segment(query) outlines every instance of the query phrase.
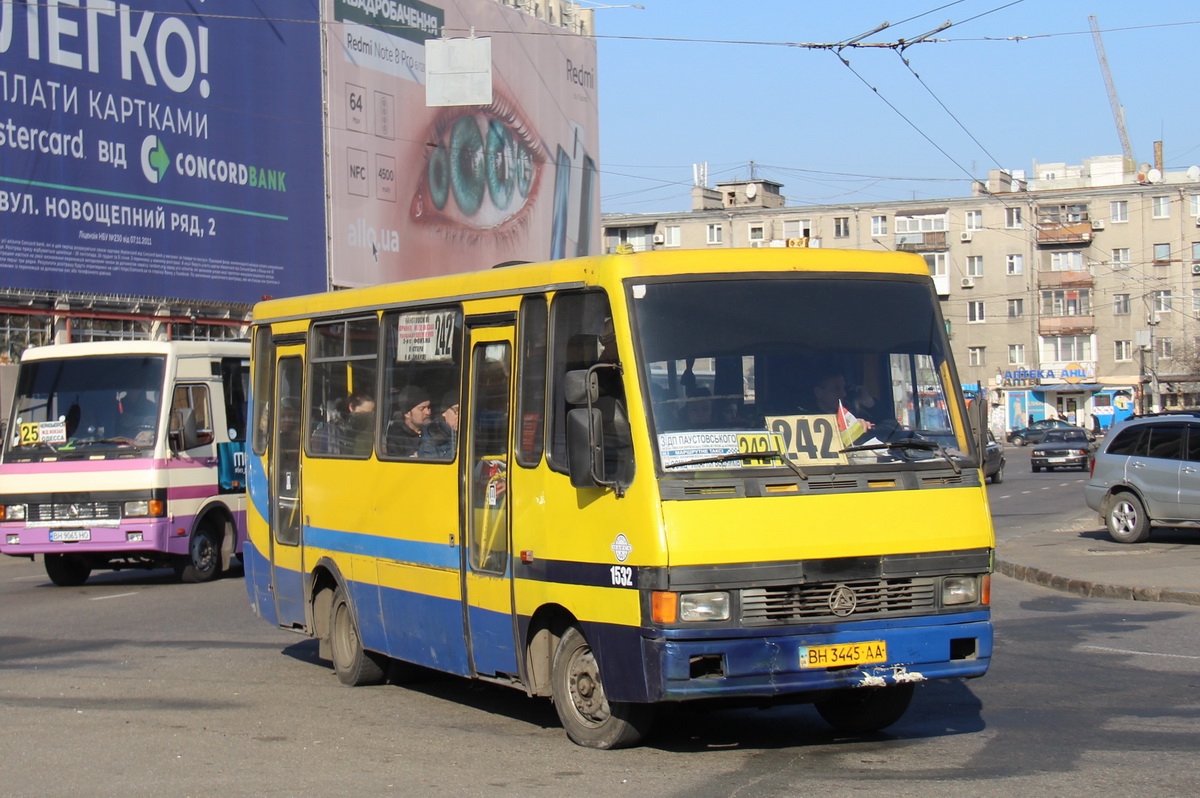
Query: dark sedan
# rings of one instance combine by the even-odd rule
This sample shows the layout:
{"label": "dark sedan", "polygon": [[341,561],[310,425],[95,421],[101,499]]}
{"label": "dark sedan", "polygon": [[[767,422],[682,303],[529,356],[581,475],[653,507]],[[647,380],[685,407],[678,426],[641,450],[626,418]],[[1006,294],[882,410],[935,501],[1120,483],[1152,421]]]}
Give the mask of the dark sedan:
{"label": "dark sedan", "polygon": [[1057,429],[1074,430],[1086,434],[1091,441],[1091,435],[1085,430],[1060,419],[1042,419],[1034,422],[1027,427],[1011,431],[1007,437],[1008,442],[1021,446],[1031,443],[1038,443],[1049,430]]}
{"label": "dark sedan", "polygon": [[1082,470],[1088,470],[1092,443],[1083,429],[1053,429],[1045,432],[1041,442],[1034,447],[1031,453],[1031,464],[1033,472],[1040,472],[1044,467],[1048,472],[1058,468],[1078,468]]}

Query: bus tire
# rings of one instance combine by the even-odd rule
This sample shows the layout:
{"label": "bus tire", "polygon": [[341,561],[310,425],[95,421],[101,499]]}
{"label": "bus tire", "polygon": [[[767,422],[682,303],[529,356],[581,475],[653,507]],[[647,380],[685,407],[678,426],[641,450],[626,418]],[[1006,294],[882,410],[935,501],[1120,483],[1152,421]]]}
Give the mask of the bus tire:
{"label": "bus tire", "polygon": [[186,583],[202,583],[211,581],[219,577],[222,572],[222,557],[220,536],[211,522],[205,522],[195,529],[189,542],[189,553],[178,560],[176,566],[176,573],[180,580]]}
{"label": "bus tire", "polygon": [[908,683],[872,688],[852,688],[836,690],[829,696],[815,703],[815,708],[824,720],[837,731],[852,733],[862,733],[878,731],[895,723],[906,713],[913,696],[915,685]]}
{"label": "bus tire", "polygon": [[640,742],[648,731],[653,720],[654,708],[648,704],[609,701],[606,696],[598,664],[584,635],[576,626],[570,626],[564,633],[556,649],[552,666],[552,696],[557,713],[569,739],[581,746],[600,749],[616,749],[634,746]]}
{"label": "bus tire", "polygon": [[329,629],[330,657],[337,677],[344,686],[376,685],[384,682],[386,658],[363,650],[359,629],[352,605],[344,587],[338,586],[334,594],[330,611]]}
{"label": "bus tire", "polygon": [[44,565],[48,576],[55,585],[65,587],[82,585],[89,577],[92,569],[83,556],[75,554],[61,554],[49,553],[44,555]]}

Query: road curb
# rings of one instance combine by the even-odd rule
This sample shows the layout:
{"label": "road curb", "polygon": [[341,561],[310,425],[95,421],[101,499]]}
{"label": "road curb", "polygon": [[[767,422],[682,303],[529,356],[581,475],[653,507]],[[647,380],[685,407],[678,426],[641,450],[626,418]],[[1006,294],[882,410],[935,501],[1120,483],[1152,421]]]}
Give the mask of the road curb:
{"label": "road curb", "polygon": [[1057,575],[1045,570],[1005,560],[997,557],[995,561],[995,571],[1005,576],[1063,592],[1090,598],[1104,598],[1171,603],[1200,606],[1200,592],[1168,588],[1135,587],[1100,583]]}

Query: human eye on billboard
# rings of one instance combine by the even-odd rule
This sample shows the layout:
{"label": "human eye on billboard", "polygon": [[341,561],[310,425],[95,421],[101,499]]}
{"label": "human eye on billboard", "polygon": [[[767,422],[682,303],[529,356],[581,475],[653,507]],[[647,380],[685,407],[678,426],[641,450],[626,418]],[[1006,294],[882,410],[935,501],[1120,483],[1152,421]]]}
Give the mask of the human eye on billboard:
{"label": "human eye on billboard", "polygon": [[498,96],[492,105],[448,108],[439,113],[431,125],[426,140],[427,161],[413,197],[411,215],[415,221],[436,226],[441,233],[458,237],[486,232],[501,233],[520,227],[535,205],[544,161],[544,149],[512,101]]}

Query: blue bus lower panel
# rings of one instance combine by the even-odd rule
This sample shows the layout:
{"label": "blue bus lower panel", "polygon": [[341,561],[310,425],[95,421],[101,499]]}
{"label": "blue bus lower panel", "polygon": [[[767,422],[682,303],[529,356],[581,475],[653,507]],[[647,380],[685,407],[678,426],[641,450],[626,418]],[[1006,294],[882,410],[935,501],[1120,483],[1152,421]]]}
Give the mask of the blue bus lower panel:
{"label": "blue bus lower panel", "polygon": [[[365,620],[360,617],[363,639],[372,647],[390,656],[423,666],[463,676],[471,674],[466,650],[461,602],[392,588],[379,589],[380,616]],[[382,646],[373,645],[376,640],[385,641]],[[368,633],[368,623],[375,625]]]}
{"label": "blue bus lower panel", "polygon": [[[740,629],[737,636],[690,638],[675,632],[669,637],[644,637],[632,629],[591,625],[584,631],[593,642],[610,699],[639,702],[676,701],[706,698],[741,698],[768,697],[847,687],[866,687],[945,678],[982,676],[988,669],[992,650],[992,626],[987,612],[966,615],[913,618],[891,623],[865,622],[839,624],[836,628],[779,633],[777,629],[755,634]],[[887,658],[884,662],[837,668],[801,667],[801,650],[807,647],[880,641],[886,645]],[[641,659],[628,656],[640,642]]]}
{"label": "blue bus lower panel", "polygon": [[517,657],[514,645],[514,634],[513,619],[511,615],[487,610],[473,606],[468,609],[472,644],[472,654],[476,672],[482,675],[514,674],[518,672]]}

